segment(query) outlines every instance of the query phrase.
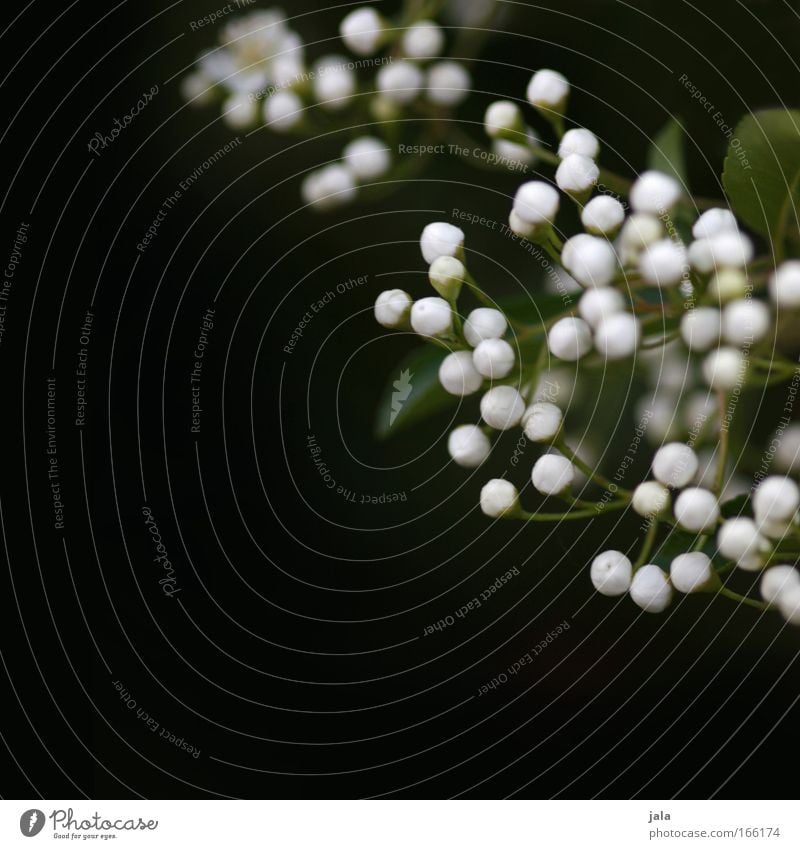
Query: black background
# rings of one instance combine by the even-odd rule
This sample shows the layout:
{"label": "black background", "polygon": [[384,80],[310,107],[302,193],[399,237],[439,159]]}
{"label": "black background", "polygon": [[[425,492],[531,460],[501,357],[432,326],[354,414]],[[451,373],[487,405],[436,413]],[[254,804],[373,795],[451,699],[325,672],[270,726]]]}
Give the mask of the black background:
{"label": "black background", "polygon": [[[13,283],[0,356],[3,379],[2,521],[8,568],[3,570],[2,731],[7,754],[0,790],[12,798],[468,796],[792,796],[780,769],[798,751],[798,636],[778,618],[704,597],[687,599],[659,618],[593,595],[585,566],[605,539],[636,539],[637,522],[608,518],[568,529],[488,523],[476,507],[481,483],[507,467],[515,439],[503,439],[488,468],[471,476],[446,464],[447,415],[381,444],[371,434],[380,394],[413,340],[379,332],[370,312],[376,293],[395,284],[426,294],[417,236],[427,222],[460,207],[503,221],[519,177],[474,170],[443,156],[392,194],[325,216],[300,209],[298,174],[339,154],[342,136],[293,143],[261,131],[248,137],[188,189],[143,255],[135,249],[165,199],[189,173],[237,134],[220,122],[217,107],[186,107],[177,91],[182,72],[215,35],[188,25],[220,4],[127,2],[102,8],[82,0],[65,7],[41,3],[11,9],[3,35],[4,185],[0,238],[4,264],[21,221],[31,225]],[[685,72],[731,125],[751,108],[797,103],[800,20],[796,2],[702,3],[671,2],[510,4],[473,69],[476,94],[458,111],[464,128],[482,142],[481,114],[493,97],[521,97],[532,69],[554,66],[569,76],[575,91],[569,114],[603,138],[603,163],[631,176],[643,168],[650,139],[674,113],[689,130],[691,180],[696,192],[717,197],[725,136],[677,79]],[[510,256],[500,236],[475,226],[466,233],[471,250],[504,260],[492,293],[541,284],[524,256]],[[66,512],[64,533],[54,529],[47,475],[46,378],[57,379],[57,447]],[[203,425],[198,439],[190,431],[189,373],[202,317],[222,285],[203,375]],[[315,55],[343,49],[334,34],[343,11],[293,2],[289,10]],[[75,374],[81,326],[95,290],[87,425],[74,426]],[[334,479],[355,493],[405,492],[408,500],[394,505],[355,504],[325,488],[306,448],[312,432]],[[567,618],[572,627],[517,678],[479,698],[476,691]],[[445,631],[422,637],[425,627],[458,609],[513,565],[521,571],[492,601]],[[157,83],[159,95],[99,158],[87,152],[87,142]],[[165,598],[141,512],[151,507],[174,565],[180,594]],[[308,306],[339,282],[366,275],[369,281],[324,307],[290,356],[282,348]],[[152,733],[118,697],[115,680],[162,726],[202,751],[197,759]],[[626,385],[609,379],[605,403],[616,417]],[[635,421],[626,417],[619,437],[624,444]]]}

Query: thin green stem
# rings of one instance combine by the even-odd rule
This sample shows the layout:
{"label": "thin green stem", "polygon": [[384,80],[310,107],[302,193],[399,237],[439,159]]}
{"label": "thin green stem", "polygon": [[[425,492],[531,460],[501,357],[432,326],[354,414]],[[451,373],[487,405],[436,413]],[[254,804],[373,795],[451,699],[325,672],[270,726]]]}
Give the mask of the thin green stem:
{"label": "thin green stem", "polygon": [[526,521],[541,522],[549,522],[567,520],[578,520],[597,517],[608,511],[624,510],[629,504],[623,500],[617,502],[610,502],[606,504],[600,509],[596,506],[590,509],[571,511],[564,513],[533,513],[522,511],[518,516]]}
{"label": "thin green stem", "polygon": [[654,545],[659,526],[658,520],[654,517],[651,521],[651,524],[647,531],[639,556],[633,568],[634,572],[646,564]]}
{"label": "thin green stem", "polygon": [[761,610],[766,610],[771,607],[768,603],[745,596],[734,591],[725,586],[721,586],[717,591],[718,594],[742,604]]}
{"label": "thin green stem", "polygon": [[629,491],[615,486],[608,479],[592,468],[575,453],[567,444],[562,434],[553,443],[556,448],[573,463],[576,467],[597,484],[607,489],[612,490],[624,495],[630,495]]}

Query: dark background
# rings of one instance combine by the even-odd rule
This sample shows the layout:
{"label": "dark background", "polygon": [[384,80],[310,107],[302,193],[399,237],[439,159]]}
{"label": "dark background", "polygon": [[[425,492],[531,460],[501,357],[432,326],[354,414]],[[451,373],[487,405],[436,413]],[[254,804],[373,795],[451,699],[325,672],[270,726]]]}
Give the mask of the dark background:
{"label": "dark background", "polygon": [[[299,209],[299,173],[337,156],[346,137],[290,143],[262,131],[247,138],[187,191],[138,262],[136,244],[177,184],[236,134],[218,120],[218,108],[186,108],[177,90],[183,69],[214,40],[215,29],[193,34],[187,23],[217,8],[217,3],[127,3],[101,8],[82,1],[65,8],[34,2],[4,30],[4,194],[0,243],[9,255],[20,221],[31,224],[13,284],[0,356],[3,378],[2,526],[9,569],[3,571],[3,739],[7,752],[0,790],[6,798],[447,796],[786,797],[782,759],[798,748],[798,636],[777,617],[703,597],[685,599],[662,618],[593,595],[586,568],[597,549],[636,540],[637,522],[612,518],[567,527],[491,525],[476,508],[481,483],[508,468],[516,437],[502,440],[487,468],[472,476],[447,464],[448,413],[382,443],[372,435],[380,394],[415,341],[382,333],[370,315],[376,293],[395,284],[427,295],[417,239],[424,224],[458,207],[503,221],[519,177],[480,170],[441,156],[393,193],[326,216]],[[677,79],[686,73],[731,125],[750,109],[798,102],[799,21],[797,3],[592,2],[510,4],[473,68],[476,93],[458,112],[462,128],[483,144],[480,118],[492,97],[521,97],[532,69],[557,67],[575,86],[569,115],[602,137],[604,164],[630,176],[643,168],[651,137],[675,114],[688,128],[692,188],[717,198],[726,138]],[[537,268],[494,233],[475,226],[467,232],[469,249],[484,255],[493,295],[542,288]],[[47,475],[46,377],[57,377],[57,448],[66,513],[64,532],[54,529]],[[202,434],[191,435],[188,378],[201,319],[222,285],[204,369]],[[342,49],[334,35],[343,11],[293,1],[290,10],[315,55]],[[80,330],[96,286],[86,427],[72,423]],[[305,444],[313,432],[334,480],[356,494],[406,493],[407,500],[393,505],[355,503],[325,488]],[[85,145],[156,83],[160,93],[113,145],[95,159]],[[454,612],[514,565],[521,571],[493,600],[443,632],[422,637],[426,626]],[[366,274],[370,280],[324,307],[290,356],[281,349],[309,305],[339,282]],[[566,619],[572,626],[515,679],[478,699],[474,694]],[[180,593],[165,598],[141,512],[148,504],[173,562]],[[620,423],[623,446],[635,419],[621,410],[627,381],[608,379],[601,406]],[[148,730],[137,708],[202,752],[197,759]],[[524,484],[533,451],[511,475]],[[119,700],[117,680],[137,703],[131,710]]]}

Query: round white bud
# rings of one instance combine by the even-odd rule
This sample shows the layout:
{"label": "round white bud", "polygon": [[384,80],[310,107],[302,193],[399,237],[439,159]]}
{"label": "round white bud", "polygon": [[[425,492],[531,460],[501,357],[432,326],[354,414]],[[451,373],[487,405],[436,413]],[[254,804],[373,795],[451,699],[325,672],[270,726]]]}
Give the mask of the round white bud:
{"label": "round white bud", "polygon": [[573,482],[575,473],[572,463],[565,457],[555,454],[545,454],[535,462],[532,472],[532,479],[533,485],[537,491],[544,495],[558,495],[569,489]]}
{"label": "round white bud", "polygon": [[189,74],[182,79],[180,85],[180,92],[185,101],[192,101],[195,106],[199,106],[208,103],[212,99],[213,93],[213,82],[206,77],[200,70]]}
{"label": "round white bud", "polygon": [[507,329],[507,322],[503,313],[496,309],[481,307],[470,312],[462,328],[466,339],[471,346],[476,347],[482,342],[489,339],[497,339],[503,336]]}
{"label": "round white bud", "polygon": [[383,97],[392,102],[400,104],[409,103],[415,99],[424,83],[424,76],[422,71],[412,62],[408,60],[400,60],[381,67],[376,76],[376,87]]}
{"label": "round white bud", "polygon": [[517,390],[509,386],[498,386],[489,390],[483,395],[480,405],[481,414],[485,422],[491,427],[497,430],[507,430],[518,425],[525,411],[525,402]]}
{"label": "round white bud", "polygon": [[519,510],[519,494],[515,486],[505,479],[492,479],[481,489],[480,506],[484,514],[492,518],[499,518],[506,515],[512,515]]}
{"label": "round white bud", "polygon": [[472,82],[470,74],[462,64],[452,61],[441,61],[431,66],[428,72],[426,92],[428,99],[435,104],[443,106],[455,106],[462,102],[470,93]]}
{"label": "round white bud", "polygon": [[623,595],[629,590],[633,574],[631,561],[621,552],[612,550],[600,553],[592,562],[590,572],[591,581],[596,590],[603,595],[611,597]]}
{"label": "round white bud", "polygon": [[711,388],[730,391],[743,381],[746,373],[746,362],[741,352],[735,348],[727,347],[721,347],[709,353],[703,361],[702,370],[705,381]]}
{"label": "round white bud", "polygon": [[550,402],[536,402],[526,410],[523,423],[526,437],[532,441],[539,443],[546,443],[552,441],[557,435],[561,429],[563,417],[560,408]]}
{"label": "round white bud", "polygon": [[484,128],[488,136],[492,138],[500,138],[507,136],[514,138],[519,138],[520,134],[524,133],[524,120],[520,109],[514,102],[506,100],[493,101],[487,108],[484,117]]}
{"label": "round white bud", "polygon": [[637,317],[627,312],[619,312],[603,319],[596,328],[594,342],[596,350],[608,360],[619,360],[631,356],[637,349],[640,338],[640,326]]}
{"label": "round white bud", "polygon": [[444,298],[448,300],[455,300],[459,294],[466,274],[466,270],[462,262],[454,256],[440,256],[429,266],[429,279],[434,289]]}
{"label": "round white bud", "polygon": [[430,265],[438,258],[442,256],[458,257],[462,254],[465,235],[462,230],[446,222],[434,222],[425,226],[420,239],[421,251],[426,262]]}
{"label": "round white bud", "polygon": [[780,308],[793,309],[800,307],[800,260],[791,260],[781,264],[771,276],[769,282],[770,293],[773,300]]}
{"label": "round white bud", "polygon": [[513,209],[509,215],[509,229],[517,236],[524,239],[531,239],[536,237],[537,233],[541,233],[541,225],[537,225],[531,224],[522,220]]}
{"label": "round white bud", "polygon": [[776,604],[787,590],[793,587],[800,587],[800,573],[791,565],[776,565],[765,570],[760,585],[761,596],[768,604]]}
{"label": "round white bud", "polygon": [[653,215],[660,216],[674,207],[681,198],[682,192],[680,184],[672,177],[657,171],[645,171],[634,183],[630,192],[630,199],[631,205],[635,212],[648,213]]}
{"label": "round white bud", "polygon": [[423,20],[415,23],[406,30],[402,39],[402,50],[406,56],[416,59],[428,59],[440,55],[444,47],[444,34],[441,28],[431,20]]}
{"label": "round white bud", "polygon": [[306,176],[301,186],[301,195],[305,203],[319,210],[328,210],[348,203],[355,198],[357,191],[351,172],[343,165],[335,163],[312,172]]}
{"label": "round white bud", "polygon": [[701,552],[691,552],[677,556],[671,561],[670,568],[670,582],[675,589],[683,593],[692,593],[700,590],[711,581],[713,574],[710,557]]}
{"label": "round white bud", "polygon": [[744,297],[747,292],[747,279],[745,275],[740,269],[722,268],[711,276],[707,292],[709,296],[720,303],[724,303]]}
{"label": "round white bud", "polygon": [[479,343],[472,354],[475,367],[480,374],[489,379],[497,380],[505,377],[512,371],[515,361],[515,354],[511,345],[503,339],[488,339]]}
{"label": "round white bud", "polygon": [[800,625],[800,586],[791,586],[786,588],[780,595],[778,601],[778,608],[785,619],[791,624],[796,625]]}
{"label": "round white bud", "polygon": [[361,56],[373,55],[383,43],[385,36],[385,24],[379,13],[373,7],[363,7],[354,10],[345,16],[339,27],[340,34],[347,47],[354,53]]}
{"label": "round white bud", "polygon": [[343,159],[346,165],[358,180],[365,181],[377,179],[388,171],[391,165],[391,158],[386,144],[377,138],[369,137],[361,137],[348,144],[343,150]]}
{"label": "round white bud", "polygon": [[663,612],[669,605],[672,599],[672,588],[666,575],[657,565],[647,564],[638,569],[633,576],[630,588],[630,595],[633,601],[646,612],[655,613]]}
{"label": "round white bud", "polygon": [[256,102],[246,93],[237,93],[227,97],[222,106],[222,119],[231,128],[236,130],[250,127],[255,123],[258,111]]}
{"label": "round white bud", "polygon": [[708,490],[701,488],[688,488],[681,493],[676,500],[674,507],[675,518],[684,529],[694,533],[699,533],[707,531],[715,527],[720,515],[719,505],[716,496]]}
{"label": "round white bud", "polygon": [[639,258],[639,270],[644,280],[649,283],[660,287],[673,286],[680,282],[688,270],[688,262],[686,250],[682,244],[669,239],[662,239],[647,247]]}
{"label": "round white bud", "polygon": [[556,322],[550,329],[548,333],[548,347],[553,355],[565,361],[576,361],[589,352],[592,347],[592,334],[589,325],[580,318],[566,317]]}
{"label": "round white bud", "polygon": [[526,94],[528,100],[534,107],[548,111],[564,111],[570,92],[569,83],[563,75],[555,71],[547,69],[542,69],[533,75],[527,87]]}
{"label": "round white bud", "polygon": [[796,483],[787,477],[779,476],[771,476],[764,479],[756,489],[752,499],[753,507],[756,518],[761,521],[780,522],[787,522],[793,518],[800,506],[800,489]]}
{"label": "round white bud", "polygon": [[532,150],[526,146],[522,144],[502,138],[497,138],[492,140],[492,150],[497,156],[503,164],[509,167],[515,163],[523,165],[531,165],[535,162],[536,158]]}
{"label": "round white bud", "polygon": [[598,195],[590,200],[581,211],[581,221],[585,229],[592,234],[609,236],[614,234],[623,223],[625,216],[624,208],[618,200],[607,195]]}
{"label": "round white bud", "polygon": [[788,473],[796,474],[800,472],[800,423],[794,423],[789,425],[775,436],[774,462],[778,470]]}
{"label": "round white bud", "polygon": [[444,389],[450,394],[457,396],[466,396],[478,391],[482,387],[483,378],[476,370],[472,360],[472,354],[466,350],[451,353],[445,357],[440,366],[439,373],[439,380]]}
{"label": "round white bud", "polygon": [[745,235],[737,231],[723,231],[708,239],[712,265],[715,269],[721,267],[742,268],[752,260],[754,251],[752,241]]}
{"label": "round white bud", "polygon": [[576,153],[570,155],[563,159],[556,171],[555,178],[557,184],[560,189],[570,195],[582,196],[589,192],[596,184],[599,177],[599,169],[593,159]]}
{"label": "round white bud", "polygon": [[521,185],[516,193],[513,206],[513,211],[524,223],[533,225],[552,224],[558,211],[559,205],[559,195],[557,190],[547,183],[540,181],[530,181]]}
{"label": "round white bud", "polygon": [[721,332],[721,315],[718,309],[711,307],[697,307],[686,312],[681,320],[680,329],[682,338],[689,349],[695,351],[707,351],[718,344]]}
{"label": "round white bud", "polygon": [[450,305],[444,299],[436,297],[428,297],[415,301],[412,307],[410,319],[413,330],[420,335],[433,337],[448,334],[452,329],[452,313]]}
{"label": "round white bud", "polygon": [[653,474],[657,480],[667,486],[674,488],[680,488],[686,486],[694,477],[698,469],[699,464],[697,456],[693,449],[684,443],[673,442],[663,446],[656,452],[652,464]]}
{"label": "round white bud", "polygon": [[562,263],[567,270],[583,287],[600,286],[608,286],[612,281],[617,271],[617,257],[611,244],[605,239],[581,232],[567,240],[562,250]]}
{"label": "round white bud", "polygon": [[764,338],[770,329],[771,319],[768,307],[760,301],[748,297],[733,301],[725,306],[722,312],[722,329],[725,340],[732,345],[746,346]]}
{"label": "round white bud", "polygon": [[655,481],[645,481],[637,486],[632,495],[632,506],[635,512],[646,518],[662,515],[669,507],[670,493],[666,487]]}
{"label": "round white bud", "polygon": [[721,208],[711,208],[702,213],[695,222],[692,228],[692,234],[695,239],[707,239],[724,232],[738,232],[738,224],[735,216],[729,209]]}
{"label": "round white bud", "polygon": [[762,567],[765,553],[769,551],[770,544],[758,531],[756,524],[752,519],[745,517],[737,517],[726,520],[721,526],[717,535],[717,547],[722,555],[736,562],[739,567],[747,571],[757,571]]}
{"label": "round white bud", "polygon": [[481,465],[489,456],[491,449],[491,445],[489,439],[478,426],[469,424],[457,427],[450,434],[448,438],[448,451],[452,459],[460,466],[467,468],[475,468]]}
{"label": "round white bud", "polygon": [[335,111],[344,107],[355,92],[356,86],[355,74],[348,66],[349,60],[342,56],[332,55],[321,58],[316,66],[312,81],[312,87],[315,98],[321,108],[330,111]]}
{"label": "round white bud", "polygon": [[646,247],[664,238],[664,230],[660,220],[654,215],[639,213],[630,216],[625,222],[621,232],[621,240],[625,249],[634,257]]}
{"label": "round white bud", "polygon": [[412,305],[412,297],[404,291],[399,289],[393,289],[382,292],[375,301],[374,314],[377,322],[386,328],[393,329],[406,326],[408,322]]}
{"label": "round white bud", "polygon": [[606,319],[625,310],[625,299],[617,289],[607,287],[586,290],[581,296],[578,305],[579,314],[592,328],[596,328]]}
{"label": "round white bud", "polygon": [[274,94],[267,99],[264,105],[264,116],[271,129],[280,132],[286,132],[297,126],[303,119],[303,103],[297,95],[288,91],[282,91]]}
{"label": "round white bud", "polygon": [[573,154],[577,154],[594,159],[599,155],[600,149],[599,141],[594,133],[584,128],[575,128],[565,132],[559,144],[558,155],[562,160]]}

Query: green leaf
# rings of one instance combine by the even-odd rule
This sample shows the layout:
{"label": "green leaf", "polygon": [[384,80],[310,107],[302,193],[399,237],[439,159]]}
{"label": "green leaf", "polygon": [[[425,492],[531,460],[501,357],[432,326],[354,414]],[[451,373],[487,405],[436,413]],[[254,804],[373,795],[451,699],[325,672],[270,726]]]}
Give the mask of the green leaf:
{"label": "green leaf", "polygon": [[688,186],[688,173],[685,146],[685,135],[684,130],[677,117],[671,117],[654,138],[648,154],[647,162],[650,169],[656,170],[676,177],[683,186]]}
{"label": "green leaf", "polygon": [[744,117],[737,126],[726,156],[723,174],[723,184],[733,211],[753,230],[771,240],[776,246],[780,246],[788,229],[798,230],[798,204],[800,200],[800,111],[776,109],[757,112]]}
{"label": "green leaf", "polygon": [[720,512],[723,518],[730,518],[749,514],[750,498],[748,494],[743,494],[729,500],[720,505]]}
{"label": "green leaf", "polygon": [[374,428],[377,438],[383,440],[415,423],[423,420],[456,404],[461,399],[444,391],[438,379],[439,367],[447,352],[442,349],[426,346],[414,350],[392,371],[377,409]]}
{"label": "green leaf", "polygon": [[550,319],[576,306],[578,293],[569,293],[563,294],[556,293],[552,294],[521,294],[499,302],[499,307],[511,320],[531,324],[541,325]]}
{"label": "green leaf", "polygon": [[[655,554],[648,560],[669,572],[671,562],[678,556],[694,551],[699,539],[699,535],[678,529],[672,528],[666,538],[657,549]],[[713,536],[703,546],[702,551],[713,560],[716,553],[716,547]]]}

